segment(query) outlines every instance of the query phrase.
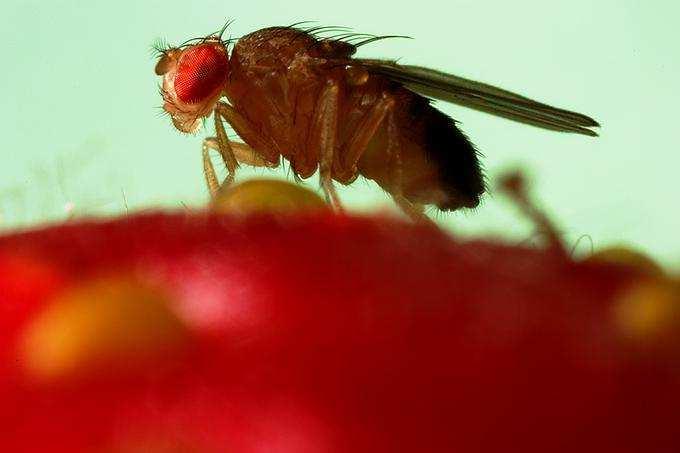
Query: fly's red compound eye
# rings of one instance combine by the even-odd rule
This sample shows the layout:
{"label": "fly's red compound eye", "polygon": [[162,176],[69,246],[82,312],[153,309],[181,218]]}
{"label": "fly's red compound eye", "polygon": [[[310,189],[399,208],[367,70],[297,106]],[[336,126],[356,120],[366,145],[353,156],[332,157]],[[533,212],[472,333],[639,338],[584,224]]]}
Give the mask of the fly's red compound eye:
{"label": "fly's red compound eye", "polygon": [[185,51],[179,62],[174,82],[174,86],[177,97],[184,103],[193,104],[199,103],[211,96],[219,89],[226,79],[228,71],[228,60],[226,51],[220,44],[207,43],[195,46]]}

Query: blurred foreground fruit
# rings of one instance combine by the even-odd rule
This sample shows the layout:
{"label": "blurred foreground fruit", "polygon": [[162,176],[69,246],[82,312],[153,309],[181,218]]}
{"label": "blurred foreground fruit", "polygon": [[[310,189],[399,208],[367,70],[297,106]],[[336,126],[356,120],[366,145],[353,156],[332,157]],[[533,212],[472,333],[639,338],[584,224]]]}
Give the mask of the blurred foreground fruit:
{"label": "blurred foreground fruit", "polygon": [[380,217],[370,218],[338,216],[324,210],[293,215],[146,214],[112,220],[78,222],[0,237],[0,323],[0,447],[1,451],[242,452],[663,452],[680,451],[679,298],[676,281],[666,276],[652,276],[640,268],[595,261],[575,262],[555,247],[544,251],[484,241],[460,242],[433,228]]}

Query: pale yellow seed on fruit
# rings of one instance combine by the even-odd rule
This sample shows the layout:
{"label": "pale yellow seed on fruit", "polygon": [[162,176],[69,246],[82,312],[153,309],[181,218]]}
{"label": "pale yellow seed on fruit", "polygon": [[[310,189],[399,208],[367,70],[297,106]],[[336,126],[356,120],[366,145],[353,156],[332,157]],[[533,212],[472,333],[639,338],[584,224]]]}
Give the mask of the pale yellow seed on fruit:
{"label": "pale yellow seed on fruit", "polygon": [[137,366],[145,360],[175,354],[181,350],[187,335],[185,327],[170,309],[167,297],[158,291],[127,277],[109,277],[86,283],[65,291],[57,297],[29,323],[23,334],[20,352],[20,360],[29,376],[42,380],[64,379],[77,374],[94,372],[109,367],[121,368]]}
{"label": "pale yellow seed on fruit", "polygon": [[212,210],[218,213],[244,215],[259,213],[287,214],[303,212],[318,211],[328,209],[327,205],[319,195],[299,185],[280,180],[266,179],[254,179],[220,190],[212,203]]}
{"label": "pale yellow seed on fruit", "polygon": [[665,274],[663,269],[649,256],[641,252],[625,246],[611,246],[597,251],[583,261],[588,262],[592,262],[610,264],[634,268],[643,272],[649,275],[661,276]]}
{"label": "pale yellow seed on fruit", "polygon": [[653,350],[680,354],[680,286],[677,282],[667,278],[649,278],[633,284],[619,297],[615,307],[616,321],[624,338],[630,341],[631,345],[643,349]]}

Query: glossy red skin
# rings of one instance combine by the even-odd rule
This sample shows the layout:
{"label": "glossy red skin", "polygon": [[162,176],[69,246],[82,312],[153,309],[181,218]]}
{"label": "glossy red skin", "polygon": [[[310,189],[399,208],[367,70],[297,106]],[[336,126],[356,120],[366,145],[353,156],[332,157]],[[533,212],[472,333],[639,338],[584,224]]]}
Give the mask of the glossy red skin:
{"label": "glossy red skin", "polygon": [[[150,214],[98,222],[73,223],[0,238],[0,269],[14,254],[30,255],[74,284],[95,276],[125,271],[161,286],[175,298],[174,309],[189,324],[192,335],[190,350],[167,358],[165,365],[113,370],[80,381],[50,386],[27,385],[14,362],[3,364],[0,380],[0,447],[6,451],[88,451],[125,445],[187,445],[201,451],[260,452],[486,452],[509,451],[536,452],[653,452],[678,451],[677,411],[680,406],[679,371],[669,363],[644,359],[627,351],[612,320],[612,302],[636,274],[616,268],[575,263],[558,254],[482,241],[462,243],[431,229],[387,219],[353,218],[328,215],[291,219],[261,217],[242,220],[227,217]],[[39,310],[46,300],[5,299],[3,305],[31,305],[23,311]],[[14,339],[3,335],[0,345],[4,358],[14,350]],[[0,294],[13,283],[0,279]],[[28,321],[15,317],[15,331]]]}

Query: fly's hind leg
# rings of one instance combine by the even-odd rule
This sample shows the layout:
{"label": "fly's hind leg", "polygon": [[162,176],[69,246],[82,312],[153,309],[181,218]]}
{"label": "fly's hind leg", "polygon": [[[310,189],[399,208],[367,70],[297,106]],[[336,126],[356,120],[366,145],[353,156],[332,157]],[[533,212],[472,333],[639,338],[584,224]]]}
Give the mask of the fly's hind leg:
{"label": "fly's hind leg", "polygon": [[387,123],[387,154],[389,158],[388,166],[391,170],[390,193],[393,200],[404,213],[414,221],[427,223],[431,222],[424,212],[423,206],[409,201],[402,195],[402,176],[401,145],[399,141],[399,133],[394,116],[395,100],[388,94],[384,94],[382,98],[369,110],[352,137],[343,152],[344,160],[337,172],[337,179],[341,181],[351,181],[356,177],[358,170],[357,165],[366,148],[381,126]]}
{"label": "fly's hind leg", "polygon": [[435,225],[433,221],[425,215],[424,208],[422,204],[414,203],[406,199],[403,195],[399,194],[390,194],[396,205],[410,218],[417,223],[422,223]]}
{"label": "fly's hind leg", "polygon": [[391,196],[394,201],[401,210],[416,223],[424,223],[434,225],[434,222],[425,215],[423,205],[409,201],[402,193],[403,183],[403,168],[401,156],[401,145],[399,142],[399,136],[397,124],[394,115],[394,110],[392,107],[387,114],[388,137],[387,153],[390,161],[389,163],[391,171],[391,188],[392,186]]}

